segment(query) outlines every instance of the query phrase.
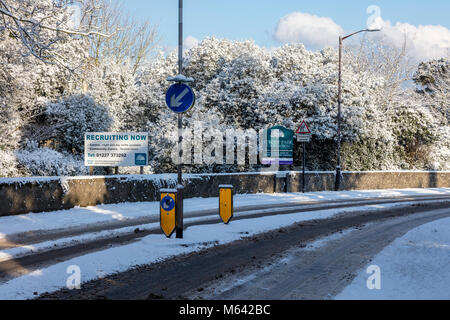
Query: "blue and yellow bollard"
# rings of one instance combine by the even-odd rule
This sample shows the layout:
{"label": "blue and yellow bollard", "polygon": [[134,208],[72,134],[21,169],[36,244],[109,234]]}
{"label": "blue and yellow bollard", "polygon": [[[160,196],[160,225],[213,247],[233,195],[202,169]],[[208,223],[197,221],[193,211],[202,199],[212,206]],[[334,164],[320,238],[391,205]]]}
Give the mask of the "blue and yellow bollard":
{"label": "blue and yellow bollard", "polygon": [[173,233],[176,229],[177,225],[176,220],[177,214],[176,216],[176,211],[177,193],[177,189],[160,189],[160,225],[161,229],[166,236],[170,238]]}

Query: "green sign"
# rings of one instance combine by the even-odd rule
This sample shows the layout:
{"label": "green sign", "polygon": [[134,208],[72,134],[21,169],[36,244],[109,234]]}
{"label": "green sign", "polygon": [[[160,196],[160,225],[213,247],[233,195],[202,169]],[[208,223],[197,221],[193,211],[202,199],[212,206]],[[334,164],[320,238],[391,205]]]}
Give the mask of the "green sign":
{"label": "green sign", "polygon": [[293,140],[294,132],[282,126],[276,126],[265,130],[263,134],[263,138],[261,142],[263,153],[261,161],[262,164],[293,164]]}

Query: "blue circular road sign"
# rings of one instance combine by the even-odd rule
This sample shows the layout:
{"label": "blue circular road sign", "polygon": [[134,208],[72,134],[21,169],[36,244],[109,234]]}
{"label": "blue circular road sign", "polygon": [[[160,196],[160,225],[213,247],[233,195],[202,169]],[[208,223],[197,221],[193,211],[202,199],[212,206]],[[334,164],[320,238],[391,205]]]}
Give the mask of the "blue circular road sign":
{"label": "blue circular road sign", "polygon": [[166,93],[166,104],[173,112],[180,113],[188,111],[194,104],[195,100],[195,96],[193,90],[187,85],[183,83],[176,83],[169,87]]}
{"label": "blue circular road sign", "polygon": [[166,211],[171,211],[175,206],[175,202],[172,197],[171,197],[167,195],[161,201],[161,207]]}

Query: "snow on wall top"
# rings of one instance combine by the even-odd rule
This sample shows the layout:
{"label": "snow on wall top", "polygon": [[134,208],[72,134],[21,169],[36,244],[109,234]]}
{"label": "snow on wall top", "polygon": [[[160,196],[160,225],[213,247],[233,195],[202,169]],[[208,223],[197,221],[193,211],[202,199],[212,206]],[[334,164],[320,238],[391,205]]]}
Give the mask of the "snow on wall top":
{"label": "snow on wall top", "polygon": [[[15,184],[40,183],[52,181],[57,181],[61,183],[66,183],[71,180],[108,179],[117,179],[121,182],[138,181],[146,180],[158,182],[164,180],[176,182],[177,180],[177,174],[172,174],[127,175],[95,176],[74,176],[68,177],[64,176],[44,177],[28,177],[6,178],[0,178],[0,184]],[[205,177],[214,176],[237,175],[269,175],[280,174],[284,175],[288,173],[301,173],[298,171],[280,171],[278,172],[246,172],[224,173],[210,173],[188,174],[183,174],[183,179],[187,180],[198,179],[202,179]],[[393,171],[342,171],[342,173],[450,173],[450,171],[430,171],[397,170]],[[336,171],[306,171],[306,173],[321,174],[334,174]]]}

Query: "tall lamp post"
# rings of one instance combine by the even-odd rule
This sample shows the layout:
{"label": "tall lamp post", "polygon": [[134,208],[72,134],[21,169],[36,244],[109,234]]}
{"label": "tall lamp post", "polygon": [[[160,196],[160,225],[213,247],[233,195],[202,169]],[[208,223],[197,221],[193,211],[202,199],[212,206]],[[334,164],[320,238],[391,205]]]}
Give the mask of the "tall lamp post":
{"label": "tall lamp post", "polygon": [[337,191],[340,189],[341,181],[341,106],[341,102],[342,74],[342,56],[343,40],[344,40],[356,34],[364,32],[376,32],[381,30],[379,29],[365,29],[350,34],[344,37],[340,36],[339,39],[339,62],[338,85],[338,124],[337,137],[338,135],[337,143],[338,153],[336,170],[335,191]]}

